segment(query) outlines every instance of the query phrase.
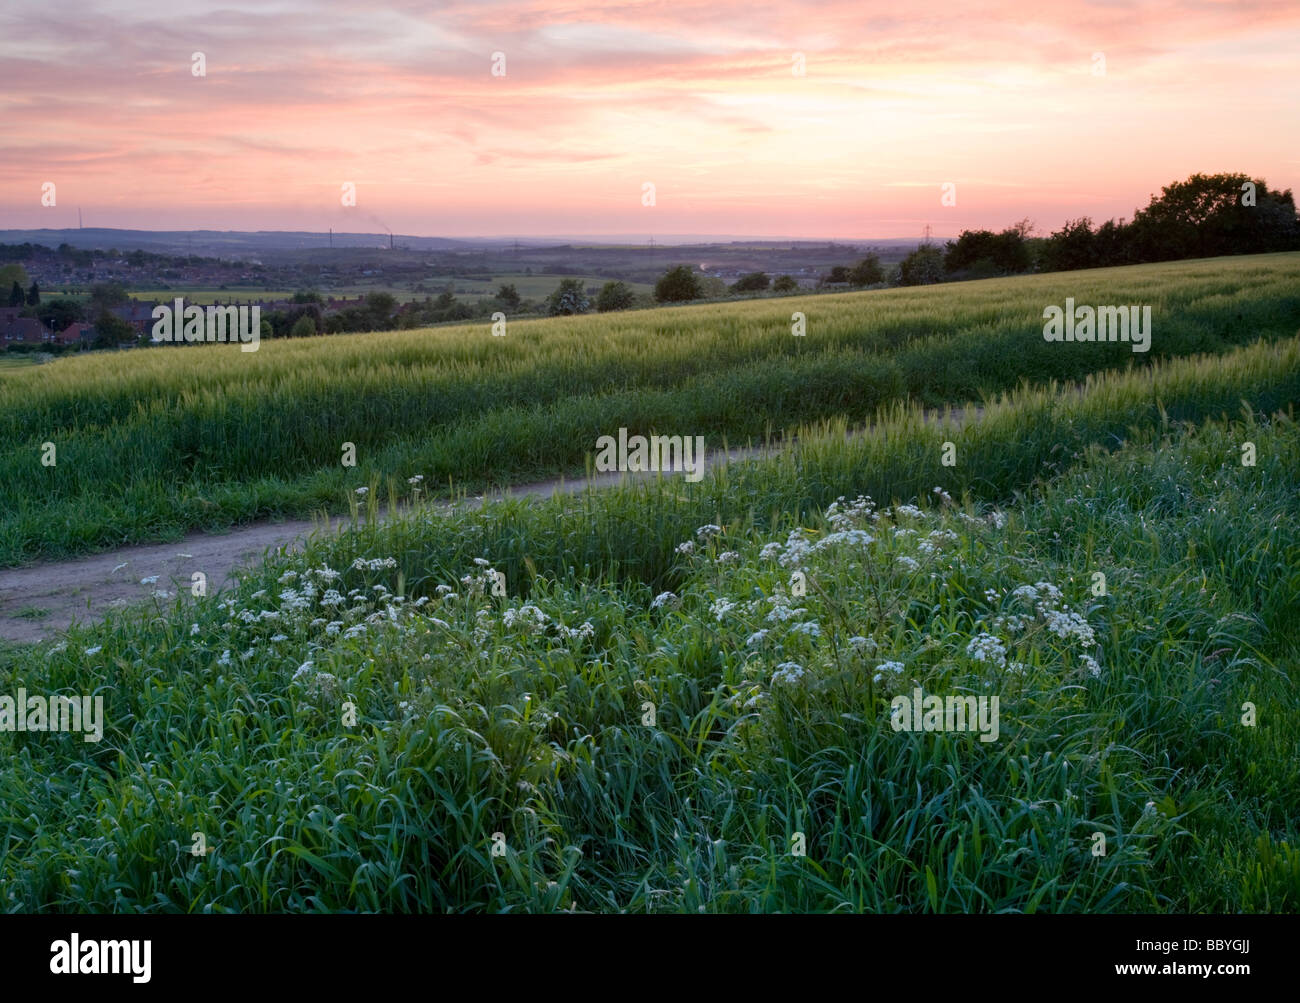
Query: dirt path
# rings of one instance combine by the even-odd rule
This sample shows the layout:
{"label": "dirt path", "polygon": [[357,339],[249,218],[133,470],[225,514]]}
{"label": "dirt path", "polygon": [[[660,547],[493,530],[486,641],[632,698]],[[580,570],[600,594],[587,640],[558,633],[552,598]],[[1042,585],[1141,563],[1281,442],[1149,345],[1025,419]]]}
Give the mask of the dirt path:
{"label": "dirt path", "polygon": [[[310,534],[327,526],[310,520],[249,523],[222,534],[198,532],[172,543],[136,545],[69,561],[41,563],[30,567],[0,570],[0,640],[27,644],[55,635],[73,623],[95,622],[113,608],[149,600],[157,589],[169,594],[188,593],[194,571],[204,574],[209,596],[236,577],[239,569],[259,560],[270,550],[296,548]],[[580,492],[589,486],[602,487],[616,484],[625,477],[633,479],[658,476],[652,473],[624,474],[615,473],[574,480],[558,479],[516,486],[487,497],[519,496],[542,497]],[[705,467],[762,454],[761,448],[709,452]],[[482,494],[455,504],[482,505]],[[332,519],[328,527],[336,529],[349,521],[346,517]]]}
{"label": "dirt path", "polygon": [[[309,521],[256,522],[220,534],[196,532],[174,543],[136,545],[69,561],[40,563],[26,568],[0,569],[0,641],[29,644],[57,634],[73,623],[95,622],[113,608],[149,600],[156,590],[188,594],[193,572],[204,573],[209,596],[237,577],[240,569],[261,560],[268,551],[297,548],[311,532],[341,528],[349,519],[336,517],[326,524]],[[633,480],[659,476],[654,473],[605,473],[586,479],[555,479],[515,486],[486,497],[547,497],[614,485],[625,478]],[[769,451],[761,447],[709,451],[704,467],[760,456]],[[983,407],[954,408],[949,412],[956,422],[983,414]],[[482,505],[485,496],[479,495],[454,504]],[[943,412],[926,412],[925,421],[938,420]]]}

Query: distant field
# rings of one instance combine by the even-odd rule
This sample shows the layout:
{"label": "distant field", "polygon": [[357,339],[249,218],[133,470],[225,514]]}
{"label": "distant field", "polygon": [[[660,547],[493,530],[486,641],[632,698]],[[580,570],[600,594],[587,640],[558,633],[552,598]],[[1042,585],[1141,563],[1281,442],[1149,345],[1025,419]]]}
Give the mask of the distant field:
{"label": "distant field", "polygon": [[[268,516],[344,510],[354,489],[391,480],[396,495],[406,495],[408,477],[422,475],[426,492],[454,485],[469,489],[584,471],[600,435],[628,431],[705,436],[709,449],[781,433],[800,423],[835,418],[861,422],[891,403],[909,400],[929,406],[966,401],[1012,389],[1021,382],[1078,381],[1099,370],[1145,366],[1157,358],[1221,352],[1257,340],[1293,337],[1300,326],[1300,253],[1133,266],[916,288],[799,297],[513,322],[502,339],[481,323],[422,330],[267,342],[254,354],[226,346],[200,346],[72,357],[10,375],[0,386],[0,564],[97,549]],[[1150,304],[1154,328],[1151,352],[1135,355],[1127,344],[1046,343],[1042,336],[1044,307],[1069,298],[1080,304]],[[57,444],[58,465],[45,467],[37,459],[44,441]],[[807,337],[791,337],[793,311],[806,313]],[[356,446],[357,466],[340,466],[344,442]]]}
{"label": "distant field", "polygon": [[234,299],[257,299],[261,300],[280,299],[287,299],[293,296],[294,290],[271,290],[239,288],[225,290],[205,289],[131,290],[129,294],[135,300],[170,302],[179,297],[189,302],[200,304],[210,304],[217,301],[223,302]]}
{"label": "distant field", "polygon": [[4,372],[29,368],[36,364],[36,359],[29,355],[6,354],[0,356],[0,372]]}
{"label": "distant field", "polygon": [[[469,297],[487,297],[495,295],[502,284],[513,284],[521,297],[528,299],[541,299],[550,295],[564,279],[573,278],[581,279],[585,286],[598,288],[608,281],[608,277],[588,275],[568,275],[507,273],[493,276],[490,280],[473,280],[448,276],[425,279],[424,286],[438,290],[449,281],[456,286],[457,294]],[[626,282],[635,292],[653,293],[653,285],[648,283]]]}
{"label": "distant field", "polygon": [[[605,277],[538,274],[500,274],[487,279],[471,279],[446,275],[429,277],[421,280],[424,290],[416,291],[409,286],[354,284],[318,290],[323,297],[350,298],[374,292],[388,292],[400,302],[436,297],[449,284],[453,285],[456,296],[466,299],[493,297],[502,284],[514,284],[521,297],[528,299],[542,299],[550,295],[564,278],[581,278],[585,285],[599,287],[609,280]],[[131,290],[130,297],[140,300],[167,302],[181,295],[190,302],[204,304],[232,299],[289,299],[295,290],[237,287],[224,290],[210,288],[153,290]],[[653,284],[628,282],[635,292],[653,293]],[[50,290],[46,295],[61,295],[56,291]]]}

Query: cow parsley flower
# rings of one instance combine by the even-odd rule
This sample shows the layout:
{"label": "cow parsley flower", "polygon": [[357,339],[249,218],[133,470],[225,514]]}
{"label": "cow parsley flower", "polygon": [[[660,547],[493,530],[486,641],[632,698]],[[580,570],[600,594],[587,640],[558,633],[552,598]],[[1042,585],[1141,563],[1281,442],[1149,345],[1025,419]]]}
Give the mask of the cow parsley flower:
{"label": "cow parsley flower", "polygon": [[711,605],[710,612],[714,614],[716,621],[720,622],[724,620],[727,614],[736,607],[737,603],[723,598],[717,600]]}
{"label": "cow parsley flower", "polygon": [[651,603],[651,609],[669,608],[674,609],[680,607],[680,600],[678,596],[670,591],[665,591],[656,596]]}
{"label": "cow parsley flower", "polygon": [[996,637],[986,633],[982,633],[968,643],[966,650],[967,655],[977,661],[989,661],[1000,667],[1004,667],[1006,663],[1006,649]]}
{"label": "cow parsley flower", "polygon": [[780,683],[791,685],[796,684],[805,673],[804,668],[797,663],[791,661],[779,664],[772,678],[773,685]]}

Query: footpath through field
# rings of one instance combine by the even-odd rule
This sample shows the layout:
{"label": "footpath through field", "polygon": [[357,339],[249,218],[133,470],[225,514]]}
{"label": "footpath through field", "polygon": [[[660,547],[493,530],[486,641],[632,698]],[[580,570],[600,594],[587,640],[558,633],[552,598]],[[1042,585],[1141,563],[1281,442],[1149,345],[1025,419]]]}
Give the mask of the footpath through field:
{"label": "footpath through field", "polygon": [[[202,572],[210,596],[237,577],[240,569],[262,559],[270,551],[295,549],[311,532],[341,528],[350,520],[343,518],[324,522],[307,520],[251,523],[222,534],[198,532],[172,543],[135,545],[91,556],[60,562],[44,562],[24,568],[0,569],[0,640],[16,643],[33,643],[61,632],[74,622],[85,623],[99,620],[112,609],[150,600],[157,589],[168,593],[167,601],[179,592],[188,595],[193,572]],[[598,474],[586,479],[557,479],[514,486],[498,492],[457,501],[434,502],[439,505],[476,505],[501,497],[548,497],[615,485],[624,480],[661,476],[653,472]],[[768,451],[761,447],[708,451],[705,469],[729,462],[758,457]],[[965,411],[954,408],[949,413],[954,420],[962,420]],[[976,417],[983,413],[980,407],[968,409]],[[926,420],[939,417],[943,412],[929,412]]]}

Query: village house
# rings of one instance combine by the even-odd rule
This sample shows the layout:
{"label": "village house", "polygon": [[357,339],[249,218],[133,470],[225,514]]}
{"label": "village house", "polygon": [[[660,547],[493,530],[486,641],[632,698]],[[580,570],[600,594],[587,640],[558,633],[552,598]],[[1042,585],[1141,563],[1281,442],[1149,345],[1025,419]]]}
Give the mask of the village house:
{"label": "village house", "polygon": [[4,325],[3,331],[0,336],[6,344],[20,343],[31,344],[40,344],[51,340],[52,335],[48,328],[39,320],[34,318],[17,317]]}
{"label": "village house", "polygon": [[111,314],[126,322],[140,334],[146,334],[151,330],[153,322],[153,310],[156,303],[149,301],[130,300],[126,303],[108,309]]}
{"label": "village house", "polygon": [[94,326],[88,323],[80,322],[69,323],[65,329],[55,335],[54,340],[60,344],[66,345],[73,344],[90,344],[95,340],[96,334]]}

